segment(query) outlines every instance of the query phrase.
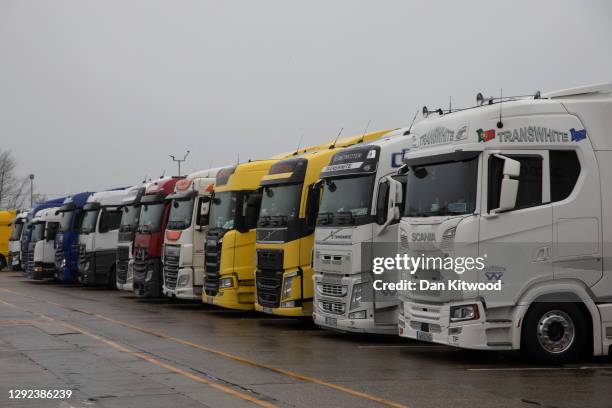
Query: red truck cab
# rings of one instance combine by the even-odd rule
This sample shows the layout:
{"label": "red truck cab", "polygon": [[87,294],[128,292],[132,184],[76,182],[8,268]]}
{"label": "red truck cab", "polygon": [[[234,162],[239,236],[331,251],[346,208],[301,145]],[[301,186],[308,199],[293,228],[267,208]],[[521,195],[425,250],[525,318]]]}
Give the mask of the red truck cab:
{"label": "red truck cab", "polygon": [[174,192],[175,184],[184,177],[173,177],[159,179],[148,186],[140,202],[140,216],[134,240],[133,292],[138,296],[145,297],[162,297],[162,254],[165,231],[170,210],[171,201],[166,198]]}

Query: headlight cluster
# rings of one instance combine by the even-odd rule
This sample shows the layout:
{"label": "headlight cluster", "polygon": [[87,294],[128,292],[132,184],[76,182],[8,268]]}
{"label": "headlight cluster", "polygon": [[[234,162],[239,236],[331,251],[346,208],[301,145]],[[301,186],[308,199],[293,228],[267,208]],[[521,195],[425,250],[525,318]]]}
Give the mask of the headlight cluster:
{"label": "headlight cluster", "polygon": [[153,272],[152,270],[148,270],[146,274],[145,280],[147,281],[147,282],[151,280],[153,276]]}
{"label": "headlight cluster", "polygon": [[452,306],[450,310],[450,322],[456,322],[474,320],[478,320],[480,316],[479,315],[478,304],[470,304],[468,305]]}
{"label": "headlight cluster", "polygon": [[181,287],[183,286],[187,286],[190,282],[190,275],[188,274],[184,274],[178,277],[177,286]]}
{"label": "headlight cluster", "polygon": [[350,309],[352,310],[359,307],[361,305],[363,297],[363,283],[361,283],[353,286],[352,296],[351,298]]}
{"label": "headlight cluster", "polygon": [[233,287],[233,280],[230,276],[230,278],[222,278],[220,281],[220,285],[219,283],[220,288],[229,288]]}

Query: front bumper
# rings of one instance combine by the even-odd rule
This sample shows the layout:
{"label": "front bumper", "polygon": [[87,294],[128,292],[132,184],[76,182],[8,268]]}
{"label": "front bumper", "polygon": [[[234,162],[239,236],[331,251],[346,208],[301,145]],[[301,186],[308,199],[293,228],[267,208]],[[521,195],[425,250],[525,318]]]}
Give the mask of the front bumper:
{"label": "front bumper", "polygon": [[[512,350],[513,325],[511,320],[487,322],[486,311],[481,301],[462,301],[461,303],[427,304],[412,302],[399,303],[405,313],[399,315],[398,324],[398,332],[401,337],[468,349],[481,350]],[[450,310],[453,305],[478,304],[479,319],[460,322],[450,322]]]}
{"label": "front bumper", "polygon": [[120,283],[118,278],[117,283],[116,285],[118,290],[125,291],[133,292],[133,266],[134,264],[132,259],[129,259],[126,270],[127,269],[125,281],[124,283]]}
{"label": "front bumper", "polygon": [[[228,288],[220,288],[215,296],[211,296],[204,293],[202,296],[202,301],[207,304],[214,305],[230,309],[247,311],[254,310],[255,297],[254,296],[254,286],[240,286]],[[234,277],[234,284],[235,286],[237,281]]]}
{"label": "front bumper", "polygon": [[[164,280],[163,291],[164,296],[187,300],[202,300],[202,286],[197,285],[193,285],[195,273],[192,267],[188,267],[178,269],[176,280],[173,280],[174,285],[169,284],[167,279]],[[187,279],[187,284],[180,286],[177,285],[185,279]]]}
{"label": "front bumper", "polygon": [[268,314],[291,317],[301,317],[312,316],[312,301],[305,301],[303,306],[295,307],[291,308],[283,307],[273,308],[265,307],[257,303],[254,305],[254,309],[259,312],[262,312]]}
{"label": "front bumper", "polygon": [[138,266],[134,264],[133,287],[133,293],[138,296],[141,297],[153,298],[162,296],[162,268],[161,261],[158,257],[153,259],[148,259],[143,262],[141,261]]}
{"label": "front bumper", "polygon": [[54,263],[42,263],[36,262],[32,271],[31,279],[36,280],[50,279],[55,278],[56,271]]}

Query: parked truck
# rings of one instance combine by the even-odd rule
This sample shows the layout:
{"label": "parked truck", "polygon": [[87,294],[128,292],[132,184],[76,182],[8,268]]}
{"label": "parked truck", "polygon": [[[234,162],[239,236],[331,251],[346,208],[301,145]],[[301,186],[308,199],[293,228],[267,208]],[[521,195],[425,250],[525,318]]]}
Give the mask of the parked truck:
{"label": "parked truck", "polygon": [[318,149],[272,164],[267,175],[262,178],[260,183],[263,193],[256,234],[256,297],[255,310],[273,314],[288,316],[312,316],[313,282],[312,260],[314,236],[320,197],[320,185],[316,183],[320,177],[321,169],[328,164],[331,156],[349,146],[366,144],[387,134],[389,130],[384,130],[338,140],[325,145]]}
{"label": "parked truck", "polygon": [[13,228],[8,245],[8,266],[11,271],[18,271],[22,270],[21,249],[21,241],[22,237],[27,231],[26,225],[28,221],[28,211],[21,211],[15,216],[13,223]]}
{"label": "parked truck", "polygon": [[[413,133],[414,143],[400,172],[407,175],[405,211],[399,227],[400,255],[455,259],[454,267],[421,268],[412,273],[403,271],[403,279],[414,284],[416,289],[400,292],[399,334],[405,337],[471,349],[492,350],[522,350],[535,359],[551,363],[574,361],[582,354],[609,355],[612,345],[612,186],[608,178],[612,173],[612,83],[558,91],[527,98],[492,99],[475,108],[439,115],[435,113],[415,126]],[[456,267],[460,259],[479,258],[483,265],[463,272]]]}
{"label": "parked truck", "polygon": [[377,291],[373,290],[373,283],[377,278],[372,271],[372,262],[374,258],[392,255],[396,248],[399,220],[402,207],[402,192],[406,177],[397,175],[397,169],[403,164],[402,158],[412,145],[409,129],[400,129],[387,135],[381,140],[343,150],[335,154],[328,165],[321,170],[322,197],[315,234],[314,255],[314,322],[322,328],[350,332],[385,334],[397,334],[398,306],[397,292],[392,290]]}
{"label": "parked truck", "polygon": [[32,229],[30,224],[31,220],[35,217],[38,211],[53,207],[57,207],[61,206],[66,197],[59,197],[61,198],[52,199],[38,204],[28,211],[27,216],[27,220],[24,226],[25,230],[22,234],[21,243],[21,256],[22,270],[25,277],[30,277],[28,272],[32,270],[28,265],[29,260],[33,255],[29,251]]}
{"label": "parked truck", "polygon": [[9,241],[12,235],[13,228],[14,226],[13,222],[16,216],[16,210],[0,210],[0,270],[2,270],[8,265],[9,255]]}
{"label": "parked truck", "polygon": [[125,291],[133,292],[133,275],[134,255],[133,257],[134,240],[139,219],[140,211],[140,201],[146,189],[147,184],[145,183],[141,186],[135,186],[128,189],[126,197],[122,200],[121,209],[122,213],[119,230],[118,239],[116,267],[116,283],[117,289]]}
{"label": "parked truck", "polygon": [[66,283],[75,283],[78,279],[78,268],[79,240],[78,240],[80,224],[83,216],[83,207],[93,192],[83,192],[67,197],[64,201],[62,205],[58,210],[58,215],[61,215],[60,229],[57,234],[55,240],[55,278]]}
{"label": "parked truck", "polygon": [[166,197],[173,193],[177,182],[183,177],[170,177],[157,180],[147,187],[140,203],[139,221],[134,240],[133,290],[136,295],[142,297],[162,297],[162,252],[165,232],[168,221],[171,203]]}
{"label": "parked truck", "polygon": [[206,232],[208,228],[208,217],[211,197],[218,168],[193,172],[176,183],[174,193],[167,198],[171,201],[169,218],[164,238],[163,269],[164,273],[163,292],[165,296],[191,300],[201,300],[204,275],[204,247]]}
{"label": "parked truck", "polygon": [[93,193],[87,200],[83,208],[83,216],[80,224],[79,235],[79,259],[78,263],[79,281],[85,285],[104,285],[113,290],[116,286],[116,254],[121,213],[120,206],[127,193],[126,188]]}
{"label": "parked truck", "polygon": [[31,223],[32,234],[29,245],[28,276],[34,280],[50,279],[55,278],[56,273],[55,266],[55,241],[57,233],[60,229],[61,215],[58,213],[59,207],[52,207],[37,212]]}

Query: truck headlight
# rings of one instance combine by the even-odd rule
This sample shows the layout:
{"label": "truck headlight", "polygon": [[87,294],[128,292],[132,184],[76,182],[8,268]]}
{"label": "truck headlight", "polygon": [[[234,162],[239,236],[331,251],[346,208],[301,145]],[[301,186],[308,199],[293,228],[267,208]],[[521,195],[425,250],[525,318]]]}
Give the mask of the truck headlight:
{"label": "truck headlight", "polygon": [[231,278],[222,278],[220,281],[220,288],[229,288],[233,287],[233,279]]}
{"label": "truck headlight", "polygon": [[145,279],[147,282],[151,280],[153,276],[153,272],[152,270],[148,270],[146,275]]}
{"label": "truck headlight", "polygon": [[363,283],[361,283],[353,286],[353,288],[350,307],[351,310],[359,307],[361,304],[363,296]]}
{"label": "truck headlight", "polygon": [[465,321],[474,320],[478,320],[479,316],[478,305],[476,304],[470,304],[468,305],[452,306],[450,310],[450,321],[453,322]]}
{"label": "truck headlight", "polygon": [[285,299],[291,297],[292,291],[292,286],[293,276],[288,276],[290,277],[285,277],[283,284],[282,294],[282,298]]}
{"label": "truck headlight", "polygon": [[189,274],[185,274],[178,277],[177,286],[181,286],[180,287],[189,285],[190,280],[190,276]]}
{"label": "truck headlight", "polygon": [[293,301],[290,301],[282,302],[281,305],[282,308],[294,308],[295,306],[295,301],[291,300]]}
{"label": "truck headlight", "polygon": [[367,316],[367,314],[365,310],[360,310],[362,311],[353,312],[349,313],[348,318],[351,319],[365,319]]}

